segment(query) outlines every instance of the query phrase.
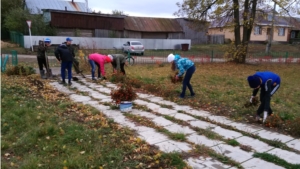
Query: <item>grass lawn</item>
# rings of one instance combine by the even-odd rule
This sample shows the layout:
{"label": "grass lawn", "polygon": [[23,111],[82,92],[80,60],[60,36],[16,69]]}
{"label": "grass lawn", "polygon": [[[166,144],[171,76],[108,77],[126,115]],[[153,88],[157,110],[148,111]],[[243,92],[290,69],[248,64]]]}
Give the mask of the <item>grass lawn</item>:
{"label": "grass lawn", "polygon": [[[300,106],[300,74],[299,76],[300,68],[299,64],[268,64],[252,65],[246,64],[217,63],[213,64],[196,64],[196,71],[192,78],[191,83],[196,93],[196,97],[189,99],[179,99],[178,97],[181,90],[181,84],[172,84],[168,76],[174,74],[171,69],[169,64],[136,65],[126,67],[127,74],[130,78],[137,79],[143,84],[142,89],[167,98],[180,104],[186,104],[203,109],[218,115],[223,115],[239,121],[261,125],[253,120],[257,107],[253,107],[245,108],[244,106],[249,100],[252,93],[252,89],[248,85],[246,80],[247,76],[251,75],[258,71],[270,70],[280,75],[282,80],[281,86],[271,99],[271,106],[275,115],[268,118],[266,126],[282,132],[288,133],[294,136],[300,137],[300,112],[299,114]],[[187,88],[187,96],[189,92]],[[259,92],[257,96],[259,97]]]}
{"label": "grass lawn", "polygon": [[31,169],[36,168],[87,169],[120,168],[124,169],[129,168],[187,168],[181,157],[181,154],[173,153],[166,154],[161,152],[156,148],[147,144],[143,141],[135,136],[134,132],[120,126],[115,123],[111,119],[107,119],[100,111],[84,105],[72,103],[65,95],[54,90],[46,83],[39,81],[38,75],[22,76],[7,76],[2,73],[1,84],[1,165],[2,169],[14,168]]}

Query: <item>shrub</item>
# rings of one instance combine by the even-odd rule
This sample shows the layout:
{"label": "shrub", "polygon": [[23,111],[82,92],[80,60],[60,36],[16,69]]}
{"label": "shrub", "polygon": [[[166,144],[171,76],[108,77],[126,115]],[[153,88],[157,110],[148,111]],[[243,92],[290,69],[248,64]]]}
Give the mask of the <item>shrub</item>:
{"label": "shrub", "polygon": [[6,73],[8,76],[13,75],[20,75],[27,76],[33,74],[35,74],[35,69],[33,67],[22,65],[18,65],[13,67],[8,68]]}

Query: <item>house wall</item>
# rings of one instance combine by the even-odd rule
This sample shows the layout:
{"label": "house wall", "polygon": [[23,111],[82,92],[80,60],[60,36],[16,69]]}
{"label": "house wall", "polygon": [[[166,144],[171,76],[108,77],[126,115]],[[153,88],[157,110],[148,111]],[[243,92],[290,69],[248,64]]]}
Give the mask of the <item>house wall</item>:
{"label": "house wall", "polygon": [[193,45],[194,44],[203,44],[207,43],[207,38],[206,33],[208,30],[207,26],[203,23],[201,23],[197,24],[182,18],[178,18],[177,20],[179,24],[180,24],[183,29],[184,33],[183,36],[184,39],[191,39]]}
{"label": "house wall", "polygon": [[[235,39],[234,36],[233,28],[209,28],[209,35],[225,35],[225,39],[229,39],[233,40]],[[262,34],[260,35],[256,35],[254,34],[254,30],[252,30],[250,40],[253,41],[265,41],[268,39],[267,30],[268,27],[264,26],[266,27],[262,27]],[[283,42],[287,42],[288,38],[288,33],[289,29],[287,27],[285,30],[285,35],[283,36],[278,36],[278,28],[275,27],[273,37],[273,41]],[[241,39],[243,36],[243,27],[241,27],[240,29],[241,35]]]}
{"label": "house wall", "polygon": [[106,30],[104,29],[95,29],[95,37],[99,37],[110,38],[123,38],[123,31]]}
{"label": "house wall", "polygon": [[67,29],[59,28],[61,29],[57,29],[57,36],[76,36],[89,37],[93,37],[94,33],[94,31],[92,30],[76,29]]}

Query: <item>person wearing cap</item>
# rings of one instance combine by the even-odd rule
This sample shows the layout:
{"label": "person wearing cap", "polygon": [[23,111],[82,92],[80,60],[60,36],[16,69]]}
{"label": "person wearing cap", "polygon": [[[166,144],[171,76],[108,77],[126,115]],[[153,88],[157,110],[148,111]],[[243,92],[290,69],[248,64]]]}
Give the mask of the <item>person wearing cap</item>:
{"label": "person wearing cap", "polygon": [[254,75],[248,76],[247,80],[249,85],[253,90],[253,93],[250,99],[251,104],[252,102],[261,87],[260,96],[260,101],[261,103],[257,111],[256,118],[257,122],[260,118],[262,113],[263,115],[263,122],[265,122],[265,121],[268,116],[273,114],[273,112],[270,106],[270,102],[271,98],[279,88],[280,86],[281,81],[280,76],[272,72],[268,71],[265,71],[261,72],[256,72]]}
{"label": "person wearing cap", "polygon": [[168,62],[171,63],[172,63],[172,70],[178,69],[179,71],[180,72],[176,75],[176,79],[177,79],[185,74],[182,84],[182,91],[179,97],[182,98],[186,97],[185,96],[186,88],[187,86],[190,92],[190,97],[194,97],[195,95],[195,91],[194,93],[191,83],[190,85],[190,81],[196,69],[194,64],[195,63],[190,60],[186,58],[182,58],[178,55],[169,54],[167,58]]}
{"label": "person wearing cap", "polygon": [[110,57],[111,61],[112,59],[111,65],[112,63],[113,71],[114,73],[122,71],[121,72],[125,75],[126,73],[124,68],[126,60],[125,56],[122,54],[109,54],[108,57]]}
{"label": "person wearing cap", "polygon": [[102,77],[102,78],[106,80],[105,74],[106,75],[104,64],[105,65],[107,63],[113,62],[111,61],[113,60],[109,57],[105,55],[97,53],[93,53],[89,55],[89,62],[92,68],[91,70],[92,76],[92,80],[96,80],[95,77],[95,65],[97,64],[99,65]]}
{"label": "person wearing cap", "polygon": [[73,58],[73,63],[72,63],[76,73],[78,74],[83,72],[79,69],[79,62],[75,57],[75,52],[74,52],[75,50],[72,46],[72,42],[73,40],[69,37],[67,37],[66,40],[66,45],[68,49],[69,49],[72,54]]}
{"label": "person wearing cap", "polygon": [[51,43],[51,40],[49,38],[45,38],[42,42],[42,40],[39,41],[39,44],[37,54],[37,58],[40,74],[40,75],[42,79],[46,79],[47,77],[45,76],[45,72],[43,68],[43,66],[45,67],[48,72],[47,67],[50,65],[47,65],[45,52],[47,52],[47,50]]}
{"label": "person wearing cap", "polygon": [[65,43],[62,43],[55,51],[55,55],[57,59],[61,64],[61,76],[62,80],[61,84],[66,84],[65,79],[65,71],[67,68],[68,74],[68,85],[71,85],[72,73],[72,67],[73,59],[74,59],[72,54]]}

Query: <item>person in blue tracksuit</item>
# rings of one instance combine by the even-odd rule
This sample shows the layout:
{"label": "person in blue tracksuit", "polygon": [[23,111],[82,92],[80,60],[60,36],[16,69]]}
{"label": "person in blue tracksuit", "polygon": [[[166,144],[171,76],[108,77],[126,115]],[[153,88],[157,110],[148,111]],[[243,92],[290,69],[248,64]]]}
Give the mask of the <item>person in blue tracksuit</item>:
{"label": "person in blue tracksuit", "polygon": [[195,63],[190,60],[186,58],[182,58],[178,55],[169,54],[167,58],[169,63],[172,63],[172,68],[173,70],[178,69],[179,71],[180,72],[176,75],[176,79],[177,79],[185,74],[182,84],[182,91],[179,97],[182,98],[186,97],[185,96],[186,88],[187,86],[190,92],[190,97],[196,96],[195,95],[195,91],[194,93],[191,83],[190,85],[190,81],[196,69],[194,64]]}
{"label": "person in blue tracksuit", "polygon": [[69,70],[68,71],[68,85],[71,85],[72,73],[72,65],[73,59],[74,59],[72,54],[68,48],[65,43],[62,43],[55,51],[55,55],[57,59],[57,60],[61,62],[61,76],[62,80],[61,84],[66,84],[65,79],[65,69]]}
{"label": "person in blue tracksuit", "polygon": [[261,89],[260,96],[260,101],[261,103],[257,111],[256,120],[258,121],[260,118],[262,113],[263,115],[263,122],[265,122],[265,121],[268,116],[273,114],[273,112],[270,106],[270,102],[271,98],[279,88],[280,86],[281,81],[280,76],[272,72],[268,71],[265,71],[261,72],[256,72],[254,75],[248,76],[247,80],[249,84],[250,87],[253,88],[253,93],[250,99],[250,103],[255,97],[258,92],[260,88]]}

